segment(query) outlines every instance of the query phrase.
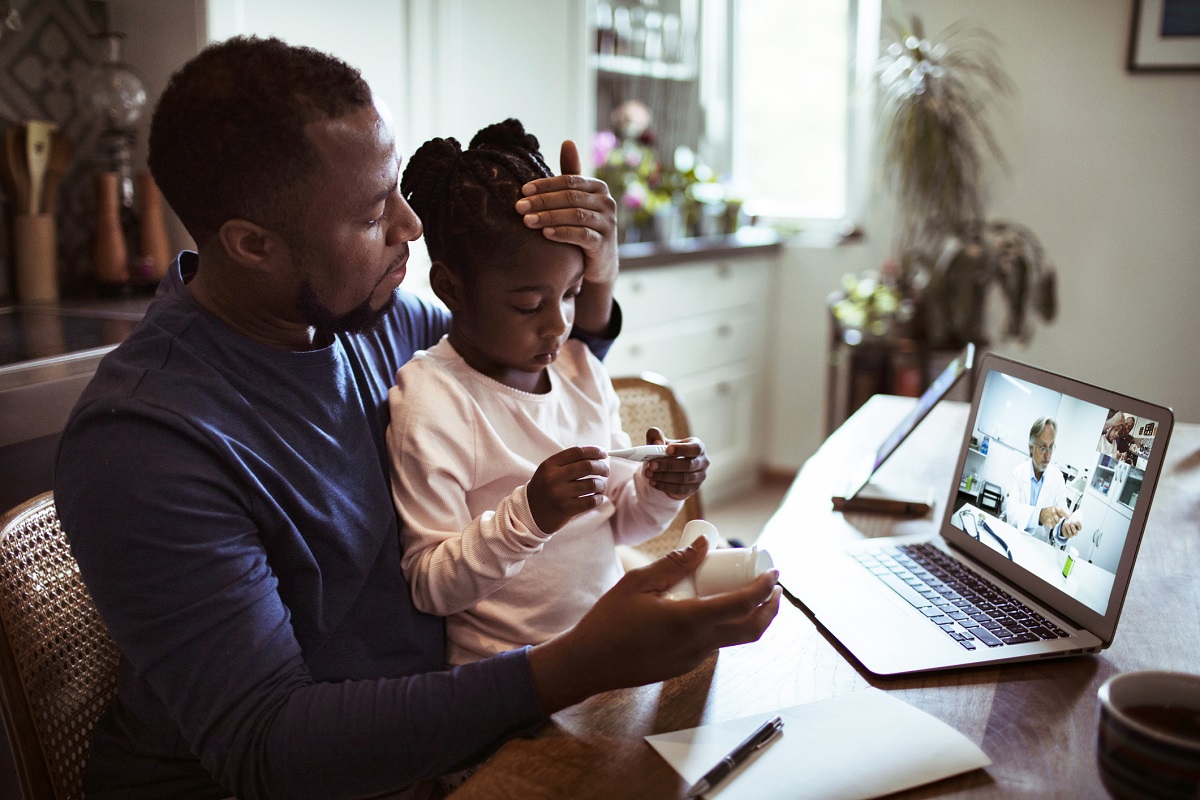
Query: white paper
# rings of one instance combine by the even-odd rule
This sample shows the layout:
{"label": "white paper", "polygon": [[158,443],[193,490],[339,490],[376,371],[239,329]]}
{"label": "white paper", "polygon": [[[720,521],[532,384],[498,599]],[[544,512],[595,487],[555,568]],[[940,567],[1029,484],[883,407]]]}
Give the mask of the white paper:
{"label": "white paper", "polygon": [[[861,800],[878,797],[990,765],[992,761],[976,745],[952,727],[878,689],[870,688],[840,696],[776,711],[784,721],[783,733],[706,797],[724,800],[775,798],[782,800]],[[646,737],[647,741],[690,784],[694,783],[774,713],[764,712],[751,717]]]}

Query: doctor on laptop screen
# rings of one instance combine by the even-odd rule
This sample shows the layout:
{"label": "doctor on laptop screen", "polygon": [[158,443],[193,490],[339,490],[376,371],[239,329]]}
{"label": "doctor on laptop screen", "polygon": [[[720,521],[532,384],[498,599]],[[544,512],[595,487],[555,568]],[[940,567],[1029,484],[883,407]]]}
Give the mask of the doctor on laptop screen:
{"label": "doctor on laptop screen", "polygon": [[1029,431],[1029,459],[1023,461],[1014,468],[1005,495],[1004,517],[1013,526],[1035,536],[1040,540],[1062,548],[1068,540],[1078,534],[1082,527],[1067,508],[1066,487],[1063,473],[1050,464],[1055,449],[1058,423],[1052,418],[1044,416],[1034,421]]}
{"label": "doctor on laptop screen", "polygon": [[951,523],[1101,614],[1105,612],[1158,425],[1156,421],[1096,405],[995,371],[987,372],[974,431],[958,489]]}

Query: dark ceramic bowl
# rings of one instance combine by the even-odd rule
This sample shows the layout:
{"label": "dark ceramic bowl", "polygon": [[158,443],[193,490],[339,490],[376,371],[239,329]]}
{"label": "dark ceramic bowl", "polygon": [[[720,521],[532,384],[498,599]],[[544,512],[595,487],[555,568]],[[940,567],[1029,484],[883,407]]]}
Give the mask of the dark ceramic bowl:
{"label": "dark ceramic bowl", "polygon": [[1110,794],[1119,800],[1200,800],[1200,688],[1200,675],[1161,671],[1143,671],[1120,674],[1109,679],[1099,690],[1098,760],[1101,780]]}

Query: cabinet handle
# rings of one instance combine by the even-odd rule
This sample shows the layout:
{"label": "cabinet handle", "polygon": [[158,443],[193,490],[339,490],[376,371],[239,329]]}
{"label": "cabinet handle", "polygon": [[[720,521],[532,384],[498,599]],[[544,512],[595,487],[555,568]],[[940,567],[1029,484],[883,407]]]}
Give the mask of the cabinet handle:
{"label": "cabinet handle", "polygon": [[732,393],[733,389],[731,384],[726,381],[721,381],[716,386],[716,394],[723,396],[727,396]]}
{"label": "cabinet handle", "polygon": [[717,264],[717,273],[719,278],[723,279],[727,279],[731,276],[732,272],[731,266],[728,262],[722,261]]}
{"label": "cabinet handle", "polygon": [[733,332],[733,326],[728,323],[723,323],[717,327],[716,332],[718,337],[723,338],[727,338],[731,336]]}
{"label": "cabinet handle", "polygon": [[630,288],[633,293],[640,293],[644,291],[644,284],[641,280],[637,280],[630,284]]}
{"label": "cabinet handle", "polygon": [[641,345],[632,345],[629,351],[631,356],[638,357],[642,355],[643,349]]}

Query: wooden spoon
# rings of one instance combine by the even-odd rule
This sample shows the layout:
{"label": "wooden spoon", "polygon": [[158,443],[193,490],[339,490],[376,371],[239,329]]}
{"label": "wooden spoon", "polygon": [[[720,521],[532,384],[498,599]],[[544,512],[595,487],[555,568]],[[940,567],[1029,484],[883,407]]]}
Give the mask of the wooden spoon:
{"label": "wooden spoon", "polygon": [[58,190],[61,179],[67,170],[73,157],[73,146],[69,137],[60,131],[56,131],[51,134],[50,154],[46,172],[44,199],[43,204],[45,212],[53,214],[56,210]]}
{"label": "wooden spoon", "polygon": [[26,213],[30,202],[30,185],[25,152],[25,128],[20,125],[12,125],[5,131],[5,151],[4,158],[7,171],[11,178],[14,188],[13,199],[16,213]]}
{"label": "wooden spoon", "polygon": [[9,163],[7,155],[7,151],[4,145],[0,144],[0,185],[2,185],[5,197],[10,204],[16,203],[16,184],[15,177]]}
{"label": "wooden spoon", "polygon": [[25,124],[26,130],[26,146],[29,182],[29,199],[28,212],[35,215],[43,213],[42,204],[45,185],[45,177],[50,155],[51,134],[58,127],[55,123],[43,120],[27,120]]}

